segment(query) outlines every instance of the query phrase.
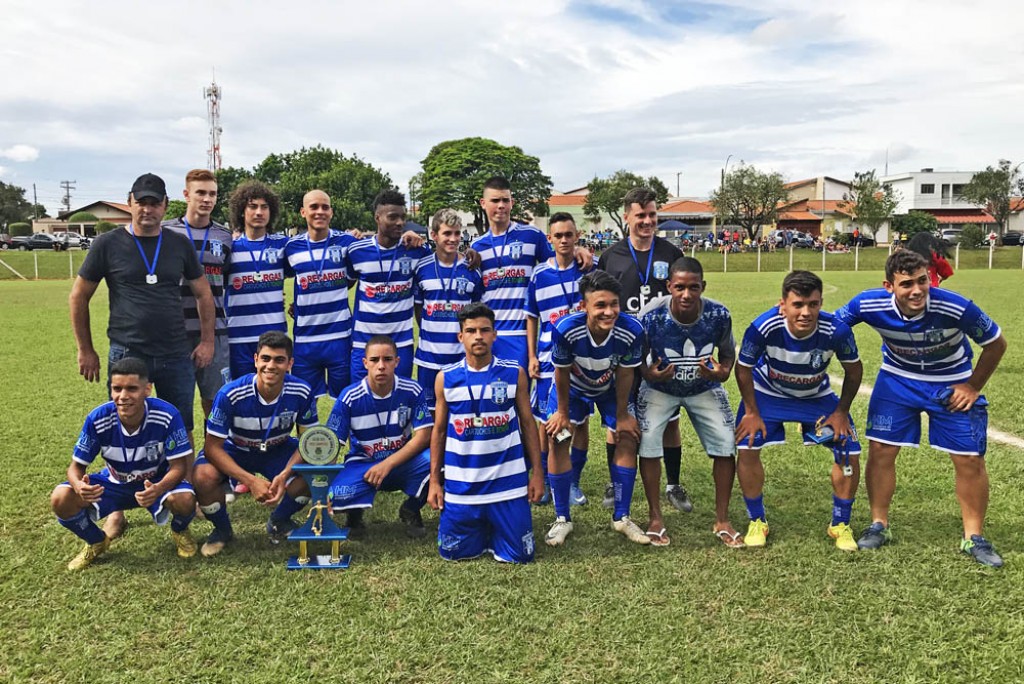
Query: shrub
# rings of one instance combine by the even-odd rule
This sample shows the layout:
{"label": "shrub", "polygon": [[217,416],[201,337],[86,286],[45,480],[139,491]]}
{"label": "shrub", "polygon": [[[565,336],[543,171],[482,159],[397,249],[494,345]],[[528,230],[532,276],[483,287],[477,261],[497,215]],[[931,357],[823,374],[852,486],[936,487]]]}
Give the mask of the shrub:
{"label": "shrub", "polygon": [[97,235],[108,232],[118,227],[117,224],[111,222],[105,221],[100,221],[95,224],[94,229]]}
{"label": "shrub", "polygon": [[938,221],[934,215],[921,211],[912,211],[907,214],[893,216],[892,227],[894,231],[901,233],[905,233],[909,238],[920,232],[930,232],[934,234],[938,234]]}
{"label": "shrub", "polygon": [[985,233],[979,225],[971,223],[964,225],[961,234],[960,245],[964,248],[977,248],[983,245],[986,237]]}
{"label": "shrub", "polygon": [[98,222],[98,219],[95,215],[88,212],[76,212],[70,216],[67,220],[68,223],[77,224],[94,224]]}
{"label": "shrub", "polygon": [[31,223],[23,222],[10,223],[8,227],[9,233],[12,237],[17,236],[30,236],[32,233],[32,228]]}

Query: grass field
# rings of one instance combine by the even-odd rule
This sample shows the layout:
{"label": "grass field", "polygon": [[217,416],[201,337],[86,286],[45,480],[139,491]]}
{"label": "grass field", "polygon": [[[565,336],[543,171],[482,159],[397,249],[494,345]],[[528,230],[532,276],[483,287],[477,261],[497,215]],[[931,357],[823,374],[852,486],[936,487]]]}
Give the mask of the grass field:
{"label": "grass field", "polygon": [[[130,530],[93,568],[72,575],[64,568],[81,543],[57,524],[48,508],[48,493],[62,479],[84,414],[105,399],[101,385],[88,385],[78,376],[66,302],[70,281],[0,283],[3,310],[0,340],[13,357],[0,367],[0,387],[7,387],[0,415],[0,558],[0,680],[22,682],[276,682],[317,680],[335,682],[878,682],[1014,682],[1024,680],[1024,560],[1020,511],[1024,509],[1021,451],[992,443],[988,458],[993,490],[987,532],[1008,563],[1001,571],[984,570],[957,552],[960,525],[949,460],[927,448],[902,454],[892,522],[897,544],[876,553],[840,554],[824,535],[831,507],[828,452],[786,446],[768,451],[766,499],[772,531],[767,549],[730,552],[712,537],[711,469],[688,426],[684,433],[683,476],[697,506],[692,514],[666,513],[673,545],[660,549],[632,546],[609,529],[609,514],[597,504],[574,510],[576,530],[564,549],[538,547],[536,564],[515,568],[484,559],[456,564],[441,562],[432,541],[408,541],[395,521],[400,495],[382,495],[370,517],[370,538],[349,545],[354,565],[345,573],[297,573],[284,570],[290,546],[271,547],[262,531],[267,513],[244,497],[230,507],[239,541],[215,559],[177,559],[167,533],[137,511],[129,512]],[[963,270],[951,283],[977,300],[1003,327],[1011,346],[988,390],[993,426],[1022,436],[1024,355],[1024,273]],[[709,273],[709,294],[733,310],[737,337],[750,319],[775,301],[782,274],[728,273]],[[881,272],[826,273],[828,309],[882,280]],[[602,447],[597,447],[584,474],[584,489],[596,500],[607,476]],[[857,330],[869,383],[879,364],[878,337],[868,329]],[[94,338],[104,340],[106,293],[101,287],[92,307]],[[857,529],[866,523],[867,502],[863,486],[853,513]],[[534,510],[538,542],[553,515],[550,508]],[[738,489],[731,508],[734,525],[746,525]],[[643,524],[646,512],[638,485],[633,514]],[[854,414],[862,426],[867,400],[857,399]],[[210,525],[196,520],[193,530],[201,540]],[[428,533],[436,532],[437,514],[428,513]]]}

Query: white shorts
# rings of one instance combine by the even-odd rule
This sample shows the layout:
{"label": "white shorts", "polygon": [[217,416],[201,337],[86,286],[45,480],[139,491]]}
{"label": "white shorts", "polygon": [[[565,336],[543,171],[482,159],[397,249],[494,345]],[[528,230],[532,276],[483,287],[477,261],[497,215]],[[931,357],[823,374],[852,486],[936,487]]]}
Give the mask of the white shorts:
{"label": "white shorts", "polygon": [[720,386],[699,394],[687,397],[679,397],[652,389],[644,381],[638,393],[636,411],[641,430],[641,439],[638,455],[642,458],[663,458],[663,435],[667,424],[678,416],[681,407],[685,410],[706,453],[711,457],[732,457],[735,453],[735,430],[734,416],[726,391]]}

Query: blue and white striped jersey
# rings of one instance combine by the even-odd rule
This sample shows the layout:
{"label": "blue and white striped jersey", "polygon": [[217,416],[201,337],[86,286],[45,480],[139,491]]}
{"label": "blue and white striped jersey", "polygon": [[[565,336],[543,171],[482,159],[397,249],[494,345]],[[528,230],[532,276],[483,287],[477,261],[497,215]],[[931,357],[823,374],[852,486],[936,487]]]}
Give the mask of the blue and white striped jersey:
{"label": "blue and white striped jersey", "polygon": [[925,311],[915,318],[906,318],[898,309],[894,296],[883,289],[872,289],[860,293],[835,313],[836,318],[850,326],[865,322],[882,336],[882,369],[910,379],[938,382],[957,382],[965,380],[971,376],[973,354],[968,337],[983,347],[1001,335],[1000,327],[972,301],[953,291],[943,288],[930,288]]}
{"label": "blue and white striped jersey", "polygon": [[391,248],[380,248],[375,235],[355,241],[349,246],[346,259],[346,267],[351,279],[357,280],[353,319],[353,349],[362,349],[371,337],[378,334],[390,336],[399,347],[413,345],[413,321],[414,317],[413,284],[417,262],[431,254],[427,247],[408,249],[400,243]]}
{"label": "blue and white striped jersey", "polygon": [[527,289],[534,270],[537,265],[554,256],[553,250],[544,233],[535,227],[512,223],[504,234],[496,236],[489,231],[472,243],[472,248],[480,254],[484,293],[482,300],[496,313],[495,327],[499,334],[525,336],[525,306]]}
{"label": "blue and white striped jersey", "polygon": [[373,393],[366,378],[345,389],[335,403],[327,422],[327,427],[336,433],[339,439],[349,445],[348,453],[344,460],[383,460],[402,448],[411,438],[414,432],[432,426],[433,422],[422,387],[416,381],[396,376],[394,389],[385,396],[379,397]]}
{"label": "blue and white striped jersey", "polygon": [[608,391],[614,391],[615,370],[619,367],[637,367],[641,363],[645,339],[644,330],[637,319],[627,314],[620,314],[616,320],[613,328],[600,344],[594,341],[587,326],[586,312],[577,312],[561,319],[556,323],[552,332],[552,362],[555,368],[564,367],[570,368],[570,388],[587,397],[596,398]]}
{"label": "blue and white striped jersey", "polygon": [[438,369],[456,362],[465,355],[465,351],[457,336],[460,330],[458,314],[467,303],[480,301],[484,289],[480,272],[468,268],[464,259],[459,257],[456,264],[450,267],[438,264],[436,255],[430,255],[419,262],[416,268],[414,292],[414,303],[421,307],[419,339],[414,359],[418,365],[425,368]]}
{"label": "blue and white striped jersey", "polygon": [[[267,403],[257,392],[255,374],[251,373],[242,376],[223,386],[217,395],[206,424],[208,434],[226,439],[224,448],[231,455],[265,456],[269,459],[277,455],[283,450],[293,451],[297,445],[291,434],[296,425],[306,428],[318,424],[316,399],[309,385],[291,374],[286,374],[282,390],[276,400]],[[265,453],[260,450],[260,443],[268,445]]]}
{"label": "blue and white striped jersey", "polygon": [[130,434],[125,431],[119,419],[114,402],[107,402],[97,407],[88,414],[72,454],[73,461],[85,466],[91,464],[97,455],[101,455],[112,478],[122,483],[142,483],[146,480],[157,481],[168,472],[168,462],[191,454],[192,450],[182,418],[174,406],[158,398],[150,397],[145,399],[145,416],[138,430]]}
{"label": "blue and white striped jersey", "polygon": [[537,352],[540,365],[541,378],[552,378],[554,368],[551,361],[552,344],[551,333],[556,322],[567,315],[582,310],[582,299],[579,293],[578,284],[582,274],[574,260],[568,269],[560,269],[552,258],[537,266],[530,281],[527,292],[526,315],[538,319],[538,333]]}
{"label": "blue and white striped jersey", "polygon": [[483,370],[470,369],[464,360],[444,369],[444,397],[448,407],[448,420],[444,458],[444,477],[445,501],[449,503],[478,505],[526,497],[528,478],[515,403],[520,369],[515,362],[496,359]]}
{"label": "blue and white striped jersey", "polygon": [[854,335],[850,327],[830,313],[820,312],[816,331],[800,339],[792,335],[778,307],[774,307],[758,316],[748,327],[744,335],[738,359],[739,364],[753,368],[754,387],[759,391],[773,396],[799,398],[818,398],[832,393],[827,369],[833,355],[844,363],[859,361],[859,355]]}
{"label": "blue and white striped jersey", "polygon": [[256,343],[261,333],[273,330],[287,332],[283,298],[285,274],[285,247],[288,241],[287,235],[268,234],[263,239],[251,240],[243,236],[236,239],[232,242],[230,274],[225,292],[225,307],[228,319],[228,340],[233,343]]}
{"label": "blue and white striped jersey", "polygon": [[355,239],[347,233],[331,230],[325,240],[311,241],[307,233],[290,238],[285,248],[287,267],[294,276],[294,312],[293,335],[296,343],[322,342],[350,336],[352,331],[348,297],[348,274],[345,268],[346,251]]}

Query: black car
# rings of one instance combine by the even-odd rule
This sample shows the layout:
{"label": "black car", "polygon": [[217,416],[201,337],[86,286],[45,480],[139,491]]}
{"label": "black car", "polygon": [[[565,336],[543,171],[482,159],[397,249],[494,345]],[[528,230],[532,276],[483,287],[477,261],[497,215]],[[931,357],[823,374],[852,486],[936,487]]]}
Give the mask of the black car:
{"label": "black car", "polygon": [[19,236],[11,238],[10,249],[15,249],[23,251],[39,249],[60,251],[67,248],[64,242],[55,240],[50,234],[38,233],[30,236]]}
{"label": "black car", "polygon": [[1004,246],[1021,246],[1024,242],[1024,238],[1021,231],[1008,231],[1003,234],[1001,244]]}

